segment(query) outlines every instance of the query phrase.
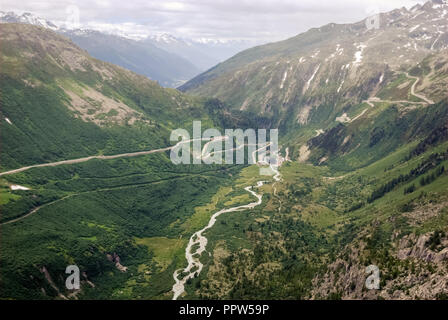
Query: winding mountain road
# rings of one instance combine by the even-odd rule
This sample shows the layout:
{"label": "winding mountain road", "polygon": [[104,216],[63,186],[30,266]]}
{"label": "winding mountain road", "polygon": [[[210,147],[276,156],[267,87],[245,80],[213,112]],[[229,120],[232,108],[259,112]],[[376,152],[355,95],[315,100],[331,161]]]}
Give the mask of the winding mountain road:
{"label": "winding mountain road", "polygon": [[[258,194],[252,190],[252,186],[248,186],[243,189],[253,195],[257,200],[248,204],[238,206],[220,210],[212,215],[207,225],[203,228],[193,234],[190,238],[185,254],[188,264],[185,269],[176,270],[173,275],[175,282],[172,289],[173,293],[173,300],[176,300],[185,290],[185,284],[187,280],[194,277],[202,271],[203,265],[199,259],[201,255],[205,250],[208,240],[203,233],[214,225],[217,219],[221,214],[252,209],[262,203],[262,194]],[[25,171],[33,168],[61,166],[62,165],[82,163],[94,159],[107,160],[128,157],[133,157],[168,151],[178,147],[179,145],[199,140],[211,140],[204,145],[200,156],[204,159],[208,159],[214,152],[207,152],[209,146],[212,142],[221,141],[228,139],[225,135],[211,139],[206,138],[183,140],[173,146],[146,151],[119,154],[106,156],[102,155],[92,156],[55,162],[32,165],[0,173],[0,177]],[[81,194],[79,193],[66,196],[49,203],[34,208],[28,213],[24,215],[6,222],[0,223],[0,225],[4,225],[14,223],[34,214],[42,208]],[[281,181],[281,175],[278,169],[278,165],[269,165],[274,174],[273,178],[276,183]],[[266,145],[256,150],[252,153],[252,160],[257,163],[255,153],[268,147],[271,143],[267,143]],[[256,187],[261,187],[266,181],[258,181]],[[243,144],[231,150],[237,150],[248,144]],[[186,273],[180,280],[179,278],[180,273]],[[216,151],[216,153],[225,152],[226,150],[221,151]],[[260,163],[266,162],[263,158]],[[193,250],[195,245],[199,246]],[[95,191],[104,191],[102,190],[92,190]]]}
{"label": "winding mountain road", "polygon": [[420,80],[421,79],[415,76],[410,76],[406,71],[405,74],[408,78],[414,79],[416,80],[413,84],[411,88],[411,94],[420,99],[425,101],[428,104],[434,104],[434,101],[431,100],[425,97],[424,95],[418,94],[415,92],[415,88],[417,84]]}
{"label": "winding mountain road", "polygon": [[34,168],[45,167],[51,167],[69,164],[74,164],[86,162],[93,159],[109,160],[114,159],[128,157],[134,157],[139,156],[168,151],[177,147],[182,144],[200,140],[204,141],[206,140],[211,140],[207,138],[203,138],[199,139],[192,139],[179,141],[177,144],[172,146],[153,150],[136,152],[119,154],[115,155],[101,155],[91,156],[80,158],[55,162],[46,163],[27,166],[20,168],[0,173],[0,176],[4,176],[21,172]]}
{"label": "winding mountain road", "polygon": [[102,188],[70,194],[63,197],[36,207],[27,213],[10,220],[0,223],[0,225],[5,225],[13,223],[24,219],[36,213],[41,209],[46,207],[57,203],[72,197],[78,196],[90,193],[99,192],[103,192],[117,190],[125,189],[134,187],[138,187],[160,183],[165,181],[177,179],[180,179],[194,175],[190,173],[191,174],[187,174],[180,176],[176,176],[168,178],[160,179],[144,183],[135,184],[119,186],[114,187]]}
{"label": "winding mountain road", "polygon": [[411,95],[412,95],[417,98],[424,101],[425,102],[420,102],[404,100],[395,100],[397,101],[389,100],[383,100],[377,97],[371,97],[367,100],[362,101],[363,103],[367,103],[369,106],[374,107],[374,102],[376,102],[381,103],[381,102],[394,104],[392,103],[403,103],[414,104],[423,105],[425,106],[429,104],[434,104],[434,102],[423,95],[415,92],[416,88],[417,85],[420,80],[420,78],[418,77],[409,75],[406,71],[401,73],[404,74],[409,78],[415,80],[410,89],[411,91]]}

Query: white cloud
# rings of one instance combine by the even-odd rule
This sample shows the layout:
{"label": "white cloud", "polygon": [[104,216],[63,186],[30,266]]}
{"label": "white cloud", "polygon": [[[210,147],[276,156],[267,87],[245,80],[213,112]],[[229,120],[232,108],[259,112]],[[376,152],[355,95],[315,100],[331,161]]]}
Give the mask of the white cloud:
{"label": "white cloud", "polygon": [[31,12],[48,19],[62,23],[66,18],[66,10],[67,6],[76,4],[80,11],[80,22],[82,26],[97,27],[102,30],[111,29],[137,35],[166,32],[183,37],[225,39],[251,39],[259,41],[269,41],[278,40],[293,36],[312,27],[317,27],[331,22],[346,23],[358,21],[366,17],[373,8],[377,8],[381,11],[386,11],[404,6],[408,7],[425,1],[421,0],[270,0],[179,0],[175,1],[151,0],[80,0],[75,2],[70,0],[58,0],[32,1],[2,0],[0,7],[3,11]]}

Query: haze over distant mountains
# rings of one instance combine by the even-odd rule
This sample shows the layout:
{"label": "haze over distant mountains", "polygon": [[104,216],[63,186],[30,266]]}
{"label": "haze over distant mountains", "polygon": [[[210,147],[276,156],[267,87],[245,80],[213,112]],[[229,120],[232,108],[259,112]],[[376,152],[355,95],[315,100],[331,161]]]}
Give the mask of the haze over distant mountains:
{"label": "haze over distant mountains", "polygon": [[178,38],[166,33],[164,34],[149,37],[142,42],[151,43],[169,52],[175,53],[188,60],[201,70],[207,70],[217,64],[228,59],[239,52],[244,50],[256,44],[249,41],[235,40],[223,41],[208,39],[190,39]]}
{"label": "haze over distant mountains", "polygon": [[154,35],[144,39],[136,39],[124,34],[111,32],[105,32],[87,29],[69,29],[52,22],[29,13],[17,14],[13,12],[0,12],[0,23],[21,23],[30,24],[50,29],[63,34],[69,38],[76,44],[87,51],[95,58],[116,64],[157,81],[165,87],[178,87],[188,80],[239,52],[253,45],[250,41],[216,41],[208,39],[188,39],[178,38],[169,34]]}

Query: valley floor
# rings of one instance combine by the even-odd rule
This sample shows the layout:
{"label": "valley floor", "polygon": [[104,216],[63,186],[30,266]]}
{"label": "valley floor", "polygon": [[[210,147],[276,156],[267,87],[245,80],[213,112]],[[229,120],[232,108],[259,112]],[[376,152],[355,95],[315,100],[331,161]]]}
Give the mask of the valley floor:
{"label": "valley floor", "polygon": [[[375,299],[379,298],[422,299],[444,298],[447,291],[448,177],[443,169],[447,164],[448,144],[444,143],[417,157],[407,158],[415,145],[406,145],[390,155],[364,168],[342,174],[325,167],[286,161],[280,169],[281,177],[261,186],[258,166],[243,167],[231,166],[177,168],[172,166],[163,152],[143,155],[134,158],[92,159],[86,162],[34,168],[2,177],[2,278],[2,297],[37,298],[70,297],[64,287],[64,271],[67,264],[78,264],[83,272],[82,289],[75,296],[80,299],[99,298],[172,299],[175,286],[175,298],[228,299]],[[381,290],[365,289],[365,268],[371,264],[377,265],[381,273]],[[9,190],[10,183],[27,186],[30,190]],[[258,183],[257,193],[247,188]]]}

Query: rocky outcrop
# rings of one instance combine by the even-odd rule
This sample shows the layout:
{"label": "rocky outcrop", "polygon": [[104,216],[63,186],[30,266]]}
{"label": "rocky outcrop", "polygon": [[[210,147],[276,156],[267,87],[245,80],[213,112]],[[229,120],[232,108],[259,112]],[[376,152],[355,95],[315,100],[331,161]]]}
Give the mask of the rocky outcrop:
{"label": "rocky outcrop", "polygon": [[340,256],[332,263],[328,267],[327,271],[313,280],[312,299],[330,298],[355,299],[398,299],[402,300],[411,299],[436,299],[448,297],[448,237],[443,233],[430,232],[421,235],[411,234],[395,240],[394,244],[389,250],[389,257],[386,261],[379,260],[378,265],[380,272],[381,286],[379,290],[370,290],[365,287],[365,282],[367,278],[365,257],[368,252],[363,241],[357,240],[345,247]]}
{"label": "rocky outcrop", "polygon": [[109,254],[106,255],[107,259],[115,264],[116,268],[122,272],[127,272],[128,268],[129,267],[124,266],[121,264],[121,260],[119,256],[115,253],[111,254],[113,255]]}
{"label": "rocky outcrop", "polygon": [[441,240],[441,243],[437,246],[442,249],[436,251],[432,250],[428,247],[431,237],[433,233],[429,234],[425,234],[418,236],[414,234],[409,235],[404,237],[399,241],[398,248],[397,257],[401,260],[412,258],[434,263],[438,264],[443,263],[448,263],[448,240],[446,239]]}
{"label": "rocky outcrop", "polygon": [[[45,266],[43,266],[40,268],[40,272],[43,273],[46,280],[51,287],[56,291],[59,298],[66,300],[68,300],[68,298],[60,292],[59,288],[56,286],[50,274]],[[45,290],[42,291],[45,292]]]}

